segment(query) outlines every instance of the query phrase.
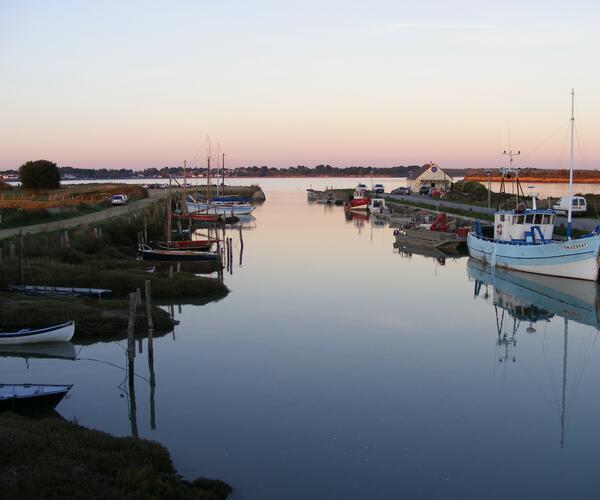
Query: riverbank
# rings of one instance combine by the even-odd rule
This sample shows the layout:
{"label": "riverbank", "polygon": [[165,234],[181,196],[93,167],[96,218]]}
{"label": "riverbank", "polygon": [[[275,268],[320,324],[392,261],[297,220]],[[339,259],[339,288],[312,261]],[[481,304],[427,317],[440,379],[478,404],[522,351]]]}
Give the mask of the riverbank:
{"label": "riverbank", "polygon": [[64,420],[60,417],[36,419],[28,418],[4,412],[0,417],[0,488],[3,498],[78,498],[95,499],[118,498],[154,498],[216,500],[226,499],[232,490],[230,486],[222,481],[206,479],[184,481],[176,472],[168,452],[163,446],[155,442],[143,439],[113,437],[106,433],[89,429]]}
{"label": "riverbank", "polygon": [[[167,299],[192,300],[198,304],[223,299],[230,291],[220,279],[199,276],[200,273],[213,273],[223,268],[219,262],[203,263],[183,263],[179,266],[137,260],[137,244],[141,233],[147,236],[149,241],[163,238],[164,210],[157,202],[148,210],[95,225],[84,225],[68,230],[23,236],[22,260],[19,237],[5,241],[1,248],[0,277],[0,288],[21,283],[48,286],[108,289],[112,291],[110,300],[98,300],[75,297],[40,297],[11,293],[0,293],[0,324],[3,328],[14,327],[22,328],[40,326],[72,320],[76,321],[75,344],[125,339],[127,330],[128,312],[127,295],[139,289],[144,291],[146,281],[150,281],[152,300],[157,301]],[[160,335],[171,331],[175,324],[165,311],[155,306],[152,311],[156,334]],[[136,329],[138,336],[146,333],[145,308],[140,308]]]}

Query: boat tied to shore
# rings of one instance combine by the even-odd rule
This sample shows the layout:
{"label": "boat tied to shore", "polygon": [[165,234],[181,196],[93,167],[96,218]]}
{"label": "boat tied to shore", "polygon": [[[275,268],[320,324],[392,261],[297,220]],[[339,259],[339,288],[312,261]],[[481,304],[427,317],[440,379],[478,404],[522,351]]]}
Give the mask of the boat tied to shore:
{"label": "boat tied to shore", "polygon": [[75,321],[70,321],[65,323],[39,328],[26,328],[15,331],[8,331],[0,330],[0,345],[36,343],[47,342],[60,342],[72,340],[75,330]]}
{"label": "boat tied to shore", "polygon": [[216,252],[185,250],[178,250],[153,248],[146,244],[141,243],[138,247],[139,252],[143,260],[158,261],[187,262],[208,262],[217,261],[220,255]]}
{"label": "boat tied to shore", "polygon": [[346,203],[344,207],[346,211],[351,210],[368,210],[369,202],[369,198],[367,195],[367,187],[364,183],[359,183],[356,188],[352,199]]}
{"label": "boat tied to shore", "polygon": [[[483,234],[480,221],[476,221],[475,228],[468,235],[467,243],[471,256],[492,266],[545,275],[594,281],[598,280],[600,244],[600,225],[593,231],[578,238],[571,237],[573,186],[574,130],[574,90],[571,95],[571,132],[570,173],[567,233],[566,240],[558,239],[553,236],[556,210],[537,209],[533,200],[533,209],[528,209],[523,200],[520,204],[518,198],[519,188],[518,173],[511,168],[503,170],[503,175],[517,173],[517,208],[513,210],[499,210],[495,213],[493,233],[491,237]],[[511,157],[512,164],[512,152],[508,152]]]}
{"label": "boat tied to shore", "polygon": [[422,224],[411,223],[405,224],[401,227],[393,232],[396,240],[395,244],[395,248],[401,248],[405,246],[421,246],[451,251],[465,246],[469,229],[468,227],[456,227],[455,223],[449,223],[446,214],[442,212],[437,214],[432,223]]}
{"label": "boat tied to shore", "polygon": [[11,411],[19,413],[29,413],[49,411],[53,410],[63,399],[73,386],[69,385],[35,384],[0,384],[0,411]]}

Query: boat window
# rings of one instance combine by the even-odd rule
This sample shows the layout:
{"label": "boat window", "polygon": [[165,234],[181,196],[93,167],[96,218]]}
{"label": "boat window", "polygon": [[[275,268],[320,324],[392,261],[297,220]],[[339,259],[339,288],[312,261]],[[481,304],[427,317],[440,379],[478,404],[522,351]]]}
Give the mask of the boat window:
{"label": "boat window", "polygon": [[534,224],[538,225],[542,224],[543,214],[535,214],[534,219]]}
{"label": "boat window", "polygon": [[524,217],[523,215],[519,215],[515,217],[515,223],[518,224],[523,224]]}
{"label": "boat window", "polygon": [[550,224],[551,222],[551,216],[549,214],[545,214],[543,215],[542,224]]}
{"label": "boat window", "polygon": [[534,223],[533,222],[533,214],[529,214],[525,216],[525,223],[528,224]]}

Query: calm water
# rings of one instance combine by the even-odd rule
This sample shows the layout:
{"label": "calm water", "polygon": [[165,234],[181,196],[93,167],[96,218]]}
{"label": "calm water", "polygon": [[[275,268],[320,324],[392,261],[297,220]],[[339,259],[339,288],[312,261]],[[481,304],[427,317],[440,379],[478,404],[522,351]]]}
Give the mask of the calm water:
{"label": "calm water", "polygon": [[[393,250],[392,230],[361,219],[346,221],[342,208],[307,204],[304,190],[307,179],[285,184],[264,183],[268,201],[255,211],[256,221],[243,227],[244,250],[240,266],[239,230],[233,230],[235,264],[225,279],[232,292],[223,300],[203,306],[177,304],[172,309],[180,324],[173,333],[155,340],[156,387],[152,405],[146,344],[136,358],[136,423],[140,436],[160,441],[170,450],[178,471],[190,479],[199,476],[221,478],[235,487],[234,499],[370,499],[374,498],[507,499],[585,499],[598,497],[597,455],[600,444],[600,355],[594,286],[556,281],[533,283],[511,275],[489,274],[464,258],[441,261],[416,255],[400,255]],[[123,436],[132,434],[126,368],[125,342],[77,346],[78,360],[2,358],[3,382],[75,383],[71,396],[57,408],[66,419],[77,418],[81,424]],[[353,179],[338,187],[354,186]],[[566,337],[564,316],[569,318]]]}

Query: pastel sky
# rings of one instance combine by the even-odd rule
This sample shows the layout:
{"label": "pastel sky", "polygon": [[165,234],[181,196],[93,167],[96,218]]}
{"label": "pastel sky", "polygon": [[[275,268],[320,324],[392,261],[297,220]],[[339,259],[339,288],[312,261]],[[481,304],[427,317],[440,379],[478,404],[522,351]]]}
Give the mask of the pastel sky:
{"label": "pastel sky", "polygon": [[0,0],[0,169],[13,168],[30,159],[46,158],[68,166],[141,168],[204,162],[207,136],[222,144],[230,166],[265,165],[276,166],[330,164],[337,166],[421,164],[431,160],[448,167],[485,167],[498,165],[498,147],[507,148],[509,124],[513,148],[522,150],[521,166],[566,167],[570,88],[577,89],[578,168],[600,168],[600,44],[600,1],[382,1],[168,1]]}

